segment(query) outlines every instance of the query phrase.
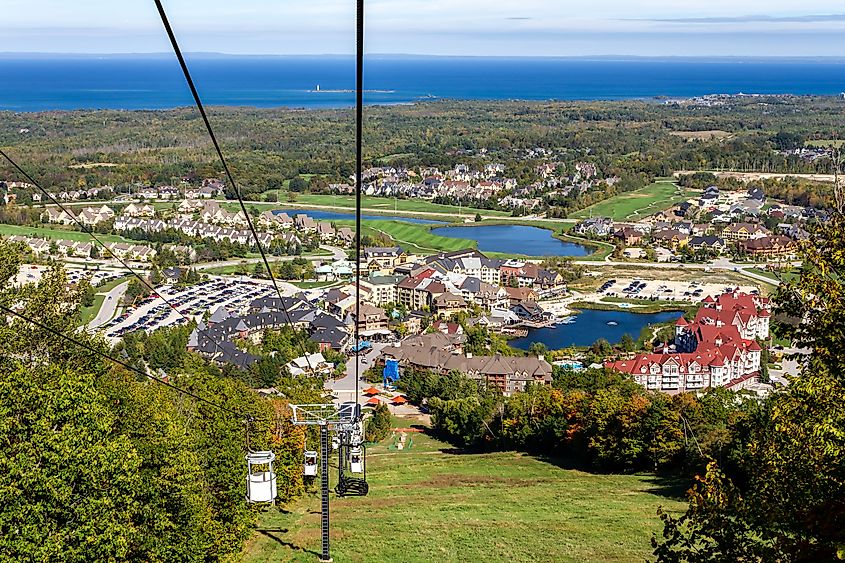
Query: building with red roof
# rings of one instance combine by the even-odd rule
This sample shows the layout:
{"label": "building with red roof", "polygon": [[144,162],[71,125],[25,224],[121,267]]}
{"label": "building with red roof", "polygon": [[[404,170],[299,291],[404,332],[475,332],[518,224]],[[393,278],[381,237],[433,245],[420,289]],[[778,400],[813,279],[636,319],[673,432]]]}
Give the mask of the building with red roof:
{"label": "building with red roof", "polygon": [[770,301],[762,296],[734,291],[725,293],[715,298],[707,297],[692,322],[681,316],[675,324],[675,345],[665,344],[653,353],[636,355],[632,358],[606,363],[605,367],[633,375],[636,382],[649,389],[673,393],[698,390],[717,386],[736,387],[754,381],[759,373],[762,349],[756,340],[769,338]]}

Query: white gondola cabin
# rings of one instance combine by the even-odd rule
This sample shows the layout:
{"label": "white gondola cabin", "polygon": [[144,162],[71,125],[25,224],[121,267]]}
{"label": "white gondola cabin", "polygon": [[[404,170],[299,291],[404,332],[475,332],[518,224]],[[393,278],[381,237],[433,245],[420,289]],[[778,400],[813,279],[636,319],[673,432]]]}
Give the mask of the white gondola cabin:
{"label": "white gondola cabin", "polygon": [[306,476],[317,476],[317,451],[304,451],[304,467],[303,474]]}
{"label": "white gondola cabin", "polygon": [[362,448],[358,447],[354,447],[350,449],[350,471],[353,473],[363,473],[363,453]]}
{"label": "white gondola cabin", "polygon": [[247,500],[251,503],[272,503],[277,495],[276,475],[273,469],[273,463],[275,459],[275,454],[271,451],[260,451],[256,452],[250,452],[246,455],[247,467]]}

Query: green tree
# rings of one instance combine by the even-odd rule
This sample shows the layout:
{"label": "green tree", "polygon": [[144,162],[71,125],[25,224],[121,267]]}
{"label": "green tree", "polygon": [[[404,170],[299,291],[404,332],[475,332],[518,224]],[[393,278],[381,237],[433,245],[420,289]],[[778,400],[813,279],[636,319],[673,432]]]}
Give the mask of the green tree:
{"label": "green tree", "polygon": [[95,298],[95,292],[93,288],[88,280],[83,280],[79,282],[79,290],[81,293],[81,305],[84,307],[90,307],[94,304]]}
{"label": "green tree", "polygon": [[50,560],[77,561],[130,559],[139,531],[135,522],[143,508],[138,492],[143,483],[139,473],[140,457],[128,438],[113,432],[117,421],[92,374],[53,366],[31,369],[21,366],[11,370],[4,369],[0,384],[0,501],[4,505],[0,515],[0,555],[6,560]]}
{"label": "green tree", "polygon": [[798,280],[779,289],[777,314],[794,318],[794,324],[782,323],[782,330],[799,345],[811,347],[812,353],[800,377],[793,379],[784,392],[772,393],[758,412],[737,422],[727,461],[719,465],[711,462],[706,475],[691,492],[688,511],[678,519],[664,514],[664,538],[655,541],[655,553],[661,561],[694,560],[828,561],[845,556],[845,437],[845,418],[840,411],[845,400],[845,382],[842,375],[845,362],[841,324],[845,316],[841,277],[845,236],[843,217],[837,214],[816,232],[819,237],[804,245],[805,265]]}
{"label": "green tree", "polygon": [[620,341],[620,345],[623,350],[627,352],[634,352],[637,348],[637,343],[628,333],[624,333]]}
{"label": "green tree", "polygon": [[370,442],[381,442],[390,432],[392,424],[392,418],[387,405],[381,403],[374,409],[372,417],[367,421],[366,428],[366,440]]}
{"label": "green tree", "polygon": [[541,342],[535,342],[530,345],[528,349],[528,353],[533,356],[542,356],[546,354],[548,350],[547,346]]}
{"label": "green tree", "polygon": [[292,192],[304,192],[308,187],[308,183],[305,179],[300,176],[296,176],[290,180],[289,185],[289,190]]}

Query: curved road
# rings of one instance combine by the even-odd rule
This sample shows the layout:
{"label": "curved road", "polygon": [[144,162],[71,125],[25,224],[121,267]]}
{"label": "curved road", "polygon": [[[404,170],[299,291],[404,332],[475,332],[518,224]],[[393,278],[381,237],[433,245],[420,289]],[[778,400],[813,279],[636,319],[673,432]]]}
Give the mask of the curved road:
{"label": "curved road", "polygon": [[93,320],[88,323],[88,329],[92,330],[106,323],[114,317],[120,302],[129,285],[129,281],[125,281],[112,289],[108,292],[97,314]]}

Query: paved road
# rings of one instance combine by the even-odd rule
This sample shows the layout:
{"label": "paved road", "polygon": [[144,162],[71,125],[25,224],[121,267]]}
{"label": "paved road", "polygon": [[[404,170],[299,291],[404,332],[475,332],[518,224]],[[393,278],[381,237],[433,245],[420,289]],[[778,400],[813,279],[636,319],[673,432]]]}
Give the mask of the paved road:
{"label": "paved road", "polygon": [[106,323],[114,317],[119,304],[129,285],[129,280],[116,286],[108,292],[96,316],[88,325],[89,330],[94,329]]}
{"label": "paved road", "polygon": [[[355,401],[355,356],[349,358],[346,364],[346,373],[343,377],[336,380],[327,380],[325,384],[325,388],[337,396],[339,402],[350,401]],[[365,351],[360,357],[361,362],[359,369],[362,376],[366,369],[371,366],[386,344],[375,343],[372,349]],[[369,387],[370,384],[362,379],[359,382],[359,391]]]}

